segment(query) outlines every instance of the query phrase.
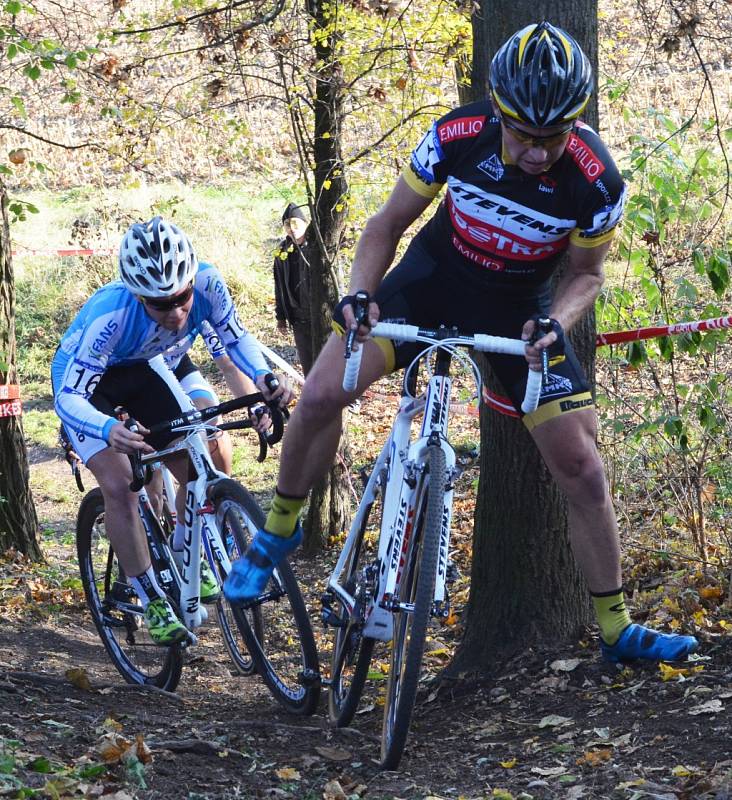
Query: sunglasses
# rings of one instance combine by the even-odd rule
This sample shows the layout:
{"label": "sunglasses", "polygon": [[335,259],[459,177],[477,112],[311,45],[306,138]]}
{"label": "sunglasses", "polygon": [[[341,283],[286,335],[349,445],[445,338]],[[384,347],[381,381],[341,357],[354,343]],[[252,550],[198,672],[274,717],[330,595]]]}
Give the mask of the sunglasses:
{"label": "sunglasses", "polygon": [[148,307],[156,311],[163,312],[167,312],[179,307],[183,306],[191,299],[194,289],[192,282],[184,291],[170,298],[156,298],[142,297],[143,303]]}
{"label": "sunglasses", "polygon": [[565,128],[557,132],[548,135],[542,136],[531,135],[517,127],[503,116],[500,119],[503,126],[510,131],[511,136],[524,145],[531,147],[539,147],[550,148],[563,142],[563,141],[573,129],[575,123],[573,122]]}

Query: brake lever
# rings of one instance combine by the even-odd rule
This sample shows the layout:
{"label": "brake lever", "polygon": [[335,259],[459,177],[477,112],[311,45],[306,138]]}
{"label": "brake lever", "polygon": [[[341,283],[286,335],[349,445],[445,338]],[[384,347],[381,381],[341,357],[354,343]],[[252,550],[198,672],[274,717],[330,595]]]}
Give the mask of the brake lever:
{"label": "brake lever", "polygon": [[260,447],[259,453],[256,459],[259,463],[264,462],[266,458],[268,449],[268,440],[266,435],[261,432],[258,432],[258,435]]}
{"label": "brake lever", "polygon": [[368,324],[368,314],[370,298],[367,292],[360,290],[353,295],[354,301],[352,305],[357,326],[356,330],[349,330],[346,336],[345,347],[345,358],[349,359],[353,351],[353,347],[358,331],[358,327]]}
{"label": "brake lever", "polygon": [[[530,340],[532,345],[541,338],[552,331],[552,324],[551,319],[544,317],[540,317],[535,324],[534,332]],[[549,379],[549,358],[547,348],[541,349],[541,360],[542,386],[547,386]]]}
{"label": "brake lever", "polygon": [[[270,410],[270,414],[272,421],[272,432],[264,435],[267,445],[272,446],[281,440],[284,433],[284,412],[276,401],[268,401],[267,405]],[[279,382],[276,376],[269,372],[264,379],[267,388],[271,391],[275,391],[279,386]],[[260,440],[260,456],[262,453]]]}
{"label": "brake lever", "polygon": [[[141,451],[137,450],[133,453],[127,455],[132,469],[133,478],[129,485],[130,491],[137,493],[148,482],[150,471],[149,466],[143,465]],[[123,423],[127,429],[133,432],[138,432],[139,429],[136,422],[133,418],[129,417]]]}

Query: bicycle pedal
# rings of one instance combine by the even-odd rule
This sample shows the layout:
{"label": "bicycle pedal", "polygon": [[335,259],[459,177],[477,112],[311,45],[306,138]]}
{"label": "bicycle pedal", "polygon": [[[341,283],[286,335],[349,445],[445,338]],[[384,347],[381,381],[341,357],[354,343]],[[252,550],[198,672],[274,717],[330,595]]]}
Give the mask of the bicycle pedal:
{"label": "bicycle pedal", "polygon": [[343,628],[347,627],[347,622],[330,609],[324,609],[321,613],[321,618],[324,626]]}
{"label": "bicycle pedal", "polygon": [[298,675],[298,683],[307,688],[323,685],[323,681],[319,673],[313,670],[302,670]]}

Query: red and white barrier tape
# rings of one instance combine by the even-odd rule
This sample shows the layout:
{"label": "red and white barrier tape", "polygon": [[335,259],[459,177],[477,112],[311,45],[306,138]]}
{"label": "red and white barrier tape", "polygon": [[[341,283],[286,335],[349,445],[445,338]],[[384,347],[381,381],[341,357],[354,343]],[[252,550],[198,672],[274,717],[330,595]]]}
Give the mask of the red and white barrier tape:
{"label": "red and white barrier tape", "polygon": [[52,257],[58,256],[62,257],[75,256],[97,256],[104,257],[116,255],[119,251],[114,248],[99,248],[95,249],[83,248],[69,248],[53,249],[51,248],[41,249],[24,248],[12,251],[12,255],[15,257],[29,256]]}

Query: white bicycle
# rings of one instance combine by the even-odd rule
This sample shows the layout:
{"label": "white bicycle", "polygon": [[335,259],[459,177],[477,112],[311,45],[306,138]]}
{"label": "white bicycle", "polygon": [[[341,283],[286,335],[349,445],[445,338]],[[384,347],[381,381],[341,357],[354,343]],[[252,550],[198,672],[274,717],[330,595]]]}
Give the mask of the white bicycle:
{"label": "white bicycle", "polygon": [[[215,468],[206,439],[222,430],[251,427],[248,419],[214,425],[207,422],[217,416],[262,402],[259,392],[202,410],[183,411],[178,418],[152,426],[151,433],[174,432],[184,438],[164,450],[140,457],[133,465],[134,480],[129,489],[140,493],[138,507],[157,579],[189,633],[187,641],[170,647],[157,647],[151,640],[142,621],[143,609],[119,564],[105,531],[104,501],[99,489],[91,490],[82,500],[77,521],[77,545],[81,575],[88,605],[103,644],[119,672],[129,683],[147,683],[172,691],[180,679],[184,649],[196,643],[195,631],[208,616],[200,601],[201,548],[220,586],[230,571],[232,561],[242,556],[257,529],[264,524],[264,514],[248,490]],[[265,594],[245,610],[231,607],[221,595],[216,610],[226,646],[238,672],[247,675],[257,671],[278,700],[292,713],[311,713],[317,702],[318,661],[310,622],[291,567],[284,561],[275,572]],[[158,517],[144,487],[154,464],[177,452],[187,451],[191,465],[186,489],[184,550],[176,563],[167,540],[174,525],[172,502],[163,502],[163,513]],[[269,404],[275,430],[266,439],[271,445],[282,436],[282,418],[275,404]],[[175,487],[164,469],[164,496],[173,500]],[[260,436],[260,461],[266,452],[265,439]]]}
{"label": "white bicycle", "polygon": [[[458,348],[470,347],[480,351],[525,356],[526,342],[487,335],[462,335],[455,329],[427,330],[408,325],[377,323],[370,334],[396,341],[425,343],[427,347],[405,371],[402,395],[393,427],[375,463],[341,553],[322,598],[324,623],[334,631],[329,688],[329,714],[337,726],[347,726],[356,712],[376,641],[391,642],[391,659],[386,692],[381,743],[381,765],[388,770],[396,768],[403,754],[415,702],[429,619],[450,616],[450,531],[454,482],[458,474],[455,452],[447,437],[452,383],[449,370],[454,356],[470,366],[480,397],[480,374],[472,359]],[[530,370],[522,409],[527,413],[537,408],[543,373]],[[355,389],[359,351],[351,352],[351,341],[347,342],[345,390]],[[428,366],[434,354],[434,365],[423,393],[416,397],[417,364]],[[411,436],[412,420],[421,416],[421,427],[415,439]],[[378,543],[373,542],[374,529],[378,531]]]}

